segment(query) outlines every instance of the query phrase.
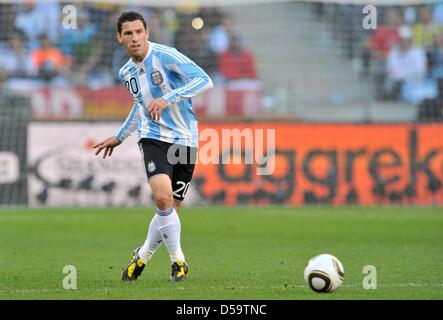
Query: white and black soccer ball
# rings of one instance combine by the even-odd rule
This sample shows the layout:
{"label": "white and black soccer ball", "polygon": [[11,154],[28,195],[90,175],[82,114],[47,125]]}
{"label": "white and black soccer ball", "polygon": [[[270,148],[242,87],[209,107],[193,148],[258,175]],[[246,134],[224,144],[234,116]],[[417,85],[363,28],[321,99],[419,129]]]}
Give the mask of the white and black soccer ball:
{"label": "white and black soccer ball", "polygon": [[310,259],[306,268],[304,272],[304,278],[306,283],[310,288],[316,292],[322,293],[329,293],[335,291],[342,284],[344,275],[344,269],[342,264],[337,258],[330,254],[321,254]]}

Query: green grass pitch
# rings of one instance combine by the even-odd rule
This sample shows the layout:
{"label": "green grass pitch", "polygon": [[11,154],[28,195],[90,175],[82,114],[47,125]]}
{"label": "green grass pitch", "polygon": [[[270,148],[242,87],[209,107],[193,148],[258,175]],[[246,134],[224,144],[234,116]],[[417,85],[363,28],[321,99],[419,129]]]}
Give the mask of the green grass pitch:
{"label": "green grass pitch", "polygon": [[[0,299],[242,299],[443,299],[443,208],[359,208],[303,207],[299,208],[281,207],[216,207],[212,208],[184,208],[181,213],[182,229],[182,244],[190,269],[189,278],[183,283],[169,282],[170,263],[164,244],[145,269],[141,277],[135,282],[121,282],[121,269],[128,263],[131,250],[143,243],[149,222],[153,214],[153,209],[1,209],[0,214]],[[319,294],[310,290],[304,283],[303,272],[308,260],[319,253],[331,253],[341,260],[345,269],[344,283],[335,293]],[[374,265],[377,271],[377,290],[365,290],[362,285],[365,275],[362,271],[365,265]],[[65,290],[62,285],[64,277],[63,268],[67,265],[74,265],[77,271],[77,290]]]}

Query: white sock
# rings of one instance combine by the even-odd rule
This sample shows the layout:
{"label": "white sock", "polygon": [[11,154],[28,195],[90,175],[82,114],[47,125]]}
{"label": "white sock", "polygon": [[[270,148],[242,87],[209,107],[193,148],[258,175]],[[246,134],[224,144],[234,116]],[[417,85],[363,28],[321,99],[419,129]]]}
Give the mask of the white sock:
{"label": "white sock", "polygon": [[164,211],[157,208],[156,214],[157,218],[158,228],[161,234],[163,240],[169,252],[170,257],[172,262],[181,261],[185,261],[184,255],[182,251],[180,242],[181,226],[180,220],[178,215],[175,209],[172,207]]}
{"label": "white sock", "polygon": [[156,213],[150,223],[148,231],[147,237],[143,245],[139,251],[139,255],[143,262],[146,263],[150,260],[155,252],[156,252],[163,242],[161,234],[158,228],[158,217]]}

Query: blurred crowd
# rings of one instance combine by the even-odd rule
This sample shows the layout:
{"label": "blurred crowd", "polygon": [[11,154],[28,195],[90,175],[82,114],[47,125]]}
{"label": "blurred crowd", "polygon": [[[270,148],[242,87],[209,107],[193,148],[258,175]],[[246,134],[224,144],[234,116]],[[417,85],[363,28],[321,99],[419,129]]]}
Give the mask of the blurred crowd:
{"label": "blurred crowd", "polygon": [[[191,58],[211,76],[216,84],[232,83],[238,80],[257,80],[258,76],[254,55],[245,45],[244,37],[234,16],[219,7],[200,7],[191,4],[172,7],[156,7],[117,5],[108,3],[89,3],[76,6],[76,20],[69,19],[69,11],[64,10],[72,4],[53,0],[0,4],[0,83],[7,82],[14,87],[14,83],[23,86],[24,80],[29,85],[65,84],[74,85],[85,85],[94,88],[118,85],[118,70],[129,58],[123,47],[119,45],[115,37],[117,19],[122,11],[135,10],[143,14],[149,27],[151,41],[173,46]],[[435,101],[443,101],[443,1],[425,5],[403,6],[377,6],[376,29],[364,28],[362,21],[364,17],[363,6],[323,3],[311,3],[322,23],[327,23],[337,45],[344,49],[345,56],[358,68],[363,81],[368,79],[375,83],[374,98],[384,101],[403,101],[414,105],[434,108]]]}
{"label": "blurred crowd", "polygon": [[218,8],[198,8],[194,7],[156,8],[116,5],[104,3],[90,3],[76,6],[76,20],[72,20],[69,15],[71,11],[63,11],[69,3],[54,2],[29,1],[24,3],[0,4],[0,77],[0,81],[36,83],[53,84],[75,84],[96,87],[112,86],[118,83],[118,70],[130,58],[115,38],[117,17],[124,11],[134,10],[143,14],[147,22],[151,41],[173,46],[191,58],[219,83],[239,79],[257,79],[257,74],[253,55],[244,45],[241,33],[238,29],[234,18]]}
{"label": "blurred crowd", "polygon": [[[443,2],[437,2],[425,5],[405,6],[376,6],[377,17],[375,29],[363,27],[362,20],[366,14],[362,12],[363,6],[337,5],[329,17],[334,26],[334,37],[343,41],[347,57],[353,61],[357,61],[362,77],[375,79],[375,94],[377,99],[384,100],[397,100],[420,106],[426,100],[443,97]],[[319,8],[319,14],[325,14],[324,8]]]}

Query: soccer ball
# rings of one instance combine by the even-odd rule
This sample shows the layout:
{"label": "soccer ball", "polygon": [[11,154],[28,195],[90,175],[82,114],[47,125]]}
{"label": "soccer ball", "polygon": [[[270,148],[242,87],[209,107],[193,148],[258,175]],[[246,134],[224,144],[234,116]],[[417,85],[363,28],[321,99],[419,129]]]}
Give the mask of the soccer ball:
{"label": "soccer ball", "polygon": [[306,284],[308,284],[310,288],[316,292],[320,292],[329,293],[334,291],[342,284],[344,275],[344,269],[342,264],[337,258],[332,255],[328,254],[322,254],[312,258],[305,269],[304,273],[304,277]]}

